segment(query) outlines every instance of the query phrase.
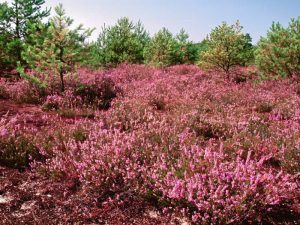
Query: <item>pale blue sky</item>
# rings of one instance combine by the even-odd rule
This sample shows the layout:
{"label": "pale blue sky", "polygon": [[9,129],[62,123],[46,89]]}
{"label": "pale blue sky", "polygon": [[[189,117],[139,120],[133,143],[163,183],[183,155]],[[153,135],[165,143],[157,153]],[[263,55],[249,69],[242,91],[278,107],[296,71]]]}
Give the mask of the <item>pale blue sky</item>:
{"label": "pale blue sky", "polygon": [[244,28],[244,32],[249,32],[254,42],[258,41],[260,36],[265,35],[267,30],[273,21],[278,21],[286,26],[291,18],[300,16],[300,0],[46,0],[46,5],[52,7],[61,2],[64,6],[68,15],[74,19],[76,23],[82,23],[87,27],[93,27],[97,28],[93,35],[94,38],[98,36],[101,26],[105,23],[108,25],[114,24],[119,17],[126,16],[135,21],[140,19],[148,30],[152,35],[164,26],[174,33],[178,32],[182,27],[189,33],[192,40],[197,41],[201,41],[212,29],[223,21],[231,23],[239,19]]}

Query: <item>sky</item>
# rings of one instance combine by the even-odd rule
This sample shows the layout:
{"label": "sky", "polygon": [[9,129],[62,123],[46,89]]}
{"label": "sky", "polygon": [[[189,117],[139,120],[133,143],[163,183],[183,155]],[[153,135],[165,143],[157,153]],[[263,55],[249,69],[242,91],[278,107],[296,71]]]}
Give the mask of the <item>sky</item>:
{"label": "sky", "polygon": [[243,31],[250,34],[255,44],[261,36],[265,36],[273,21],[279,22],[285,26],[287,26],[291,18],[300,16],[300,0],[46,0],[44,5],[52,8],[59,3],[62,3],[66,11],[67,15],[74,19],[76,24],[81,23],[90,28],[96,28],[91,39],[96,39],[103,25],[112,25],[116,22],[118,18],[125,16],[136,22],[140,19],[148,31],[152,35],[163,27],[166,27],[175,34],[179,32],[182,27],[190,34],[191,40],[198,42],[204,39],[214,27],[225,21],[231,24],[238,20],[244,28]]}

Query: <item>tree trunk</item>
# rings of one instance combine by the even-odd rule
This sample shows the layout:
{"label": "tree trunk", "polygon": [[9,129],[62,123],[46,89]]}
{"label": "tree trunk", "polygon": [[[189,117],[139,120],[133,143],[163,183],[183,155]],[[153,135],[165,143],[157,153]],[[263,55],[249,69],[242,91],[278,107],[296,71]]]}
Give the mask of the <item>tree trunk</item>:
{"label": "tree trunk", "polygon": [[[61,92],[64,92],[65,88],[64,79],[64,74],[65,72],[62,65],[60,68],[60,72],[59,70],[60,74],[61,86]],[[63,57],[64,53],[64,49],[61,45],[60,47],[60,55],[59,53],[60,62],[62,63],[64,62]]]}
{"label": "tree trunk", "polygon": [[[16,19],[15,24],[16,28],[15,26],[15,32],[16,40],[17,38],[20,42],[21,41],[20,38],[21,40],[20,28],[19,7],[19,3],[20,2],[16,1],[15,8]],[[18,42],[18,45],[16,49],[17,53],[16,51],[17,59],[19,61],[21,61],[21,48]]]}
{"label": "tree trunk", "polygon": [[20,39],[20,28],[19,13],[19,6],[18,1],[16,1],[15,8],[16,19],[15,26],[16,26],[15,28],[15,32],[16,38]]}

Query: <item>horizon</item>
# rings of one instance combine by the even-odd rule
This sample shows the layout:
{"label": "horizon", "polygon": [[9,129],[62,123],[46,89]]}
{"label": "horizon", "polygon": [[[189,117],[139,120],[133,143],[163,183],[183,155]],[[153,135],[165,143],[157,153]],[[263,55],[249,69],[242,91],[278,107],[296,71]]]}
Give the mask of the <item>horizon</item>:
{"label": "horizon", "polygon": [[252,38],[252,42],[256,44],[261,36],[265,36],[273,21],[281,23],[283,26],[287,26],[290,20],[299,16],[300,1],[294,0],[284,1],[273,1],[269,0],[263,1],[255,0],[251,1],[241,0],[188,0],[184,1],[176,0],[154,0],[150,1],[130,0],[79,0],[75,1],[69,0],[45,0],[45,7],[52,7],[51,14],[52,16],[54,7],[62,2],[67,15],[74,20],[74,25],[83,24],[85,28],[96,28],[92,35],[91,40],[95,40],[98,36],[104,24],[109,26],[115,24],[119,18],[126,17],[135,22],[140,20],[150,34],[152,36],[164,26],[174,34],[179,32],[181,28],[187,31],[192,41],[199,42],[203,40],[211,31],[215,27],[219,25],[224,21],[232,25],[238,19],[243,27],[243,33],[249,33]]}

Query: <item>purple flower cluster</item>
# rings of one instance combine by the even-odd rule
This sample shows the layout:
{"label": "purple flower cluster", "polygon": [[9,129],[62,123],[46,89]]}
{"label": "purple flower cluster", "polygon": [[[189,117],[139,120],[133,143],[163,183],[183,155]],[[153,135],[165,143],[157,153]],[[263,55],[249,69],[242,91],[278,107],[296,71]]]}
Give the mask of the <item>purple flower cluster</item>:
{"label": "purple flower cluster", "polygon": [[[47,158],[46,162],[35,162],[32,166],[38,171],[67,179],[78,179],[84,188],[115,192],[130,191],[141,196],[151,196],[159,201],[167,201],[168,207],[179,209],[191,216],[192,221],[203,224],[229,224],[245,221],[257,221],[273,210],[283,205],[291,206],[299,203],[299,192],[300,110],[300,98],[294,90],[294,84],[287,81],[273,81],[254,83],[246,68],[243,72],[248,81],[241,83],[235,83],[224,79],[216,72],[204,72],[192,66],[177,66],[161,70],[139,65],[122,65],[117,68],[99,72],[79,71],[79,79],[92,82],[104,76],[112,79],[123,91],[112,103],[111,108],[106,111],[96,110],[94,119],[82,119],[66,120],[55,114],[44,115],[41,119],[47,124],[39,130],[31,130],[22,122],[27,135],[32,134],[34,143]],[[62,105],[66,107],[84,107],[77,104],[66,92],[64,96],[48,96],[46,103]],[[2,119],[0,125],[0,136],[7,135],[18,126]],[[72,99],[67,104],[64,99]]]}

